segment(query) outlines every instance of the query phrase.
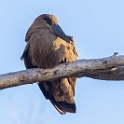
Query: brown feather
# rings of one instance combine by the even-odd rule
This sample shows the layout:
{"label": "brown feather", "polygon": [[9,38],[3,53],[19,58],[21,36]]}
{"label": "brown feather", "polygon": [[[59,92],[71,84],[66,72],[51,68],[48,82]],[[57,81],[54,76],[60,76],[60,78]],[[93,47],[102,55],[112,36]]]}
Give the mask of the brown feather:
{"label": "brown feather", "polygon": [[[34,23],[31,26],[27,32],[25,40],[26,40],[27,44],[21,58],[24,59],[25,65],[27,69],[30,68],[38,67],[46,69],[49,68],[53,68],[59,64],[62,63],[66,63],[75,61],[77,58],[77,52],[75,48],[73,38],[70,36],[67,37],[70,39],[71,43],[68,43],[64,40],[55,34],[51,27],[51,25],[47,23],[44,19],[48,18],[49,19],[51,24],[57,24],[58,22],[57,18],[55,16],[51,15],[44,14],[35,19]],[[76,78],[74,77],[70,77],[68,78],[63,78],[51,81],[43,82],[39,82],[38,84],[46,99],[49,99],[54,106],[61,114],[65,114],[67,112],[75,113],[76,111],[75,100],[74,102],[75,88]]]}

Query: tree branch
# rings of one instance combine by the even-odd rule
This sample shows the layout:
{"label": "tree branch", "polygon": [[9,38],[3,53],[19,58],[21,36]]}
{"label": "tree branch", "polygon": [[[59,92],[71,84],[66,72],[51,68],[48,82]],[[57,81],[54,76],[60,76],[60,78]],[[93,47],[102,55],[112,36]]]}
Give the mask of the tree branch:
{"label": "tree branch", "polygon": [[114,56],[116,55],[105,58],[97,59],[84,60],[80,60],[70,63],[61,64],[52,69],[43,69],[35,68],[11,73],[0,75],[0,89],[2,89],[17,86],[27,84],[31,84],[36,82],[43,81],[53,80],[58,78],[74,76],[79,77],[88,77],[96,79],[107,80],[124,80],[124,55],[122,56]]}

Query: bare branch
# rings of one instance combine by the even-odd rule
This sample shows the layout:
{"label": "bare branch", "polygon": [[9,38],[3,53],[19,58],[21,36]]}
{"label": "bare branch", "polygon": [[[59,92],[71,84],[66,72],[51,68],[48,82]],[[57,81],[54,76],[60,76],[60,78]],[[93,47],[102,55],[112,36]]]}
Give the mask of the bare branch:
{"label": "bare branch", "polygon": [[124,80],[124,66],[120,66],[122,67],[113,68],[104,70],[96,70],[95,72],[95,70],[91,72],[88,72],[76,75],[79,77],[89,77],[94,79],[105,80],[116,80],[114,81]]}
{"label": "bare branch", "polygon": [[0,89],[17,86],[27,84],[29,84],[41,81],[53,80],[58,78],[65,77],[75,76],[78,77],[84,77],[82,76],[90,77],[95,79],[108,80],[124,80],[124,55],[122,56],[113,56],[105,58],[99,59],[83,60],[79,60],[71,63],[61,64],[52,69],[41,69],[37,68],[25,70],[17,72],[10,73],[6,74],[0,75]]}

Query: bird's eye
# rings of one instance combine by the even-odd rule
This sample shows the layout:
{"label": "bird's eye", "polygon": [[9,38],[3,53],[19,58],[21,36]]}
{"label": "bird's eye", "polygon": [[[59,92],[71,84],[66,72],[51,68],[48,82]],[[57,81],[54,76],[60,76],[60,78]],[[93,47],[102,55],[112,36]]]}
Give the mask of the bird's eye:
{"label": "bird's eye", "polygon": [[50,25],[52,25],[52,22],[50,18],[44,18],[45,21]]}

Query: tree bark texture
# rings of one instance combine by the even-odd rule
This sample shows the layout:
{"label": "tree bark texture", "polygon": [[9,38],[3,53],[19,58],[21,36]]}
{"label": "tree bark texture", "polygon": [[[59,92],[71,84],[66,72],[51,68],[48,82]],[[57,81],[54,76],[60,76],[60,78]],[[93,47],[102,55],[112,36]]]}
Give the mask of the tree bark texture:
{"label": "tree bark texture", "polygon": [[19,71],[6,74],[0,75],[0,89],[2,89],[17,86],[27,84],[32,84],[32,83],[44,81],[57,79],[58,78],[75,76],[76,77],[89,77],[94,79],[107,80],[124,80],[124,55],[120,56],[112,55],[114,56],[106,57],[108,58],[94,59],[86,60],[84,59],[76,61],[71,63],[61,64],[52,69],[45,69],[36,68]]}

